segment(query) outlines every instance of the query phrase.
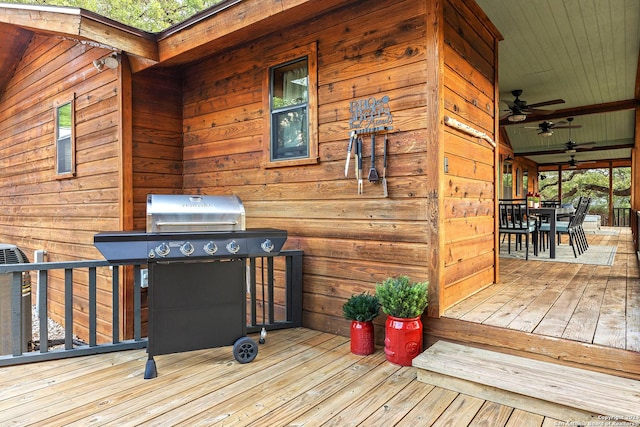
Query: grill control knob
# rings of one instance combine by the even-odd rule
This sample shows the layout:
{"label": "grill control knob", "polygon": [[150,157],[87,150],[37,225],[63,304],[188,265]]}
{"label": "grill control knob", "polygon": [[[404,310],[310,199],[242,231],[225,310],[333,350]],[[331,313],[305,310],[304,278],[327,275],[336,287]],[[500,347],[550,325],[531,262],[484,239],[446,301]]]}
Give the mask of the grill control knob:
{"label": "grill control knob", "polygon": [[216,244],[212,241],[211,241],[206,244],[205,244],[203,248],[206,253],[210,255],[214,255],[217,252],[218,248]]}
{"label": "grill control knob", "polygon": [[240,247],[238,243],[234,240],[233,240],[227,244],[226,247],[229,252],[233,254],[236,254],[240,249]]}
{"label": "grill control knob", "polygon": [[180,248],[181,253],[187,256],[191,255],[194,251],[195,249],[193,245],[189,242],[185,242]]}
{"label": "grill control knob", "polygon": [[270,239],[266,239],[265,241],[261,243],[261,248],[262,248],[264,252],[270,253],[274,248],[274,245]]}
{"label": "grill control knob", "polygon": [[162,243],[156,247],[155,251],[158,255],[162,257],[166,257],[169,253],[170,252],[170,248],[168,244],[163,242],[164,243]]}

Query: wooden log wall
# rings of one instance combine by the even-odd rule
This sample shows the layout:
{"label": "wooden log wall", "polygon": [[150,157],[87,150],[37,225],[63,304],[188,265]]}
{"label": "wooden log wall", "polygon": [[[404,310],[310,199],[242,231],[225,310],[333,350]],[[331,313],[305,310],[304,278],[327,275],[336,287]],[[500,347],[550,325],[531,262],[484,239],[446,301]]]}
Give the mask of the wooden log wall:
{"label": "wooden log wall", "polygon": [[[455,131],[446,132],[446,148],[451,168],[445,192],[447,249],[446,269],[434,278],[430,255],[433,238],[428,200],[429,180],[442,175],[428,169],[428,150],[438,143],[429,142],[430,127],[445,125],[434,123],[427,111],[429,52],[432,34],[427,31],[426,2],[377,0],[365,3],[355,2],[340,9],[216,55],[184,71],[184,190],[206,194],[237,194],[246,206],[248,227],[278,227],[290,232],[286,248],[304,249],[304,325],[320,330],[348,334],[348,322],[342,318],[341,306],[352,294],[375,291],[375,284],[389,276],[406,274],[416,281],[434,280],[448,284],[445,305],[493,281],[493,149],[484,143]],[[318,93],[319,163],[293,167],[262,167],[268,144],[262,137],[268,110],[263,103],[263,81],[271,58],[316,41],[318,52]],[[449,46],[443,56],[447,61],[445,103],[448,113],[493,135],[494,100],[492,39],[486,30],[470,34],[483,40],[471,41],[455,32],[473,28],[460,15],[448,10],[447,18],[460,27],[447,32]],[[365,182],[363,195],[358,195],[355,179],[343,177],[349,131],[349,103],[354,100],[388,95],[394,128],[389,135],[388,198],[383,198],[381,185]],[[365,138],[365,173],[369,166],[369,138]],[[377,143],[378,169],[381,173],[382,144]],[[446,9],[460,7],[469,13],[463,4],[447,3]]]}
{"label": "wooden log wall", "polygon": [[[444,221],[445,264],[443,285],[440,289],[441,311],[494,282],[496,275],[495,264],[497,260],[495,249],[495,205],[497,166],[497,148],[487,141],[459,131],[451,127],[446,127],[444,137],[444,155],[447,161],[448,170],[444,176]],[[497,86],[497,33],[476,4],[459,0],[448,0],[444,7],[444,92],[445,114],[489,136],[496,142]]]}
{"label": "wooden log wall", "polygon": [[[425,23],[423,2],[376,0],[363,5],[359,2],[215,56],[188,69],[185,74],[184,110],[185,148],[184,154],[185,190],[210,194],[237,194],[245,205],[248,227],[274,227],[289,230],[287,248],[304,249],[304,325],[321,330],[348,333],[348,322],[340,317],[342,304],[350,295],[365,291],[374,292],[375,284],[390,275],[407,274],[415,280],[428,280],[425,223],[428,217],[424,202],[427,173],[424,162],[425,149]],[[268,59],[313,42],[318,42],[318,96],[319,160],[317,164],[296,167],[264,168],[262,164],[269,143],[262,138],[266,118],[262,89]],[[364,183],[364,195],[358,195],[352,167],[350,177],[343,177],[349,131],[349,102],[356,99],[389,96],[394,129],[389,135],[388,181],[390,198],[383,198],[381,184]],[[377,145],[378,171],[382,171],[382,137]],[[370,153],[369,139],[365,138],[365,152]],[[368,154],[363,163],[368,169]]]}
{"label": "wooden log wall", "polygon": [[[0,99],[2,115],[0,119],[0,156],[3,166],[0,170],[1,191],[0,196],[0,242],[18,245],[33,260],[33,250],[42,249],[47,251],[49,261],[62,261],[103,258],[93,245],[93,235],[100,230],[118,229],[120,221],[118,139],[119,131],[118,70],[106,69],[99,73],[91,61],[110,55],[110,51],[59,37],[36,35],[32,39]],[[75,99],[76,177],[57,179],[55,171],[55,104]],[[74,277],[75,333],[83,338],[88,327],[87,273],[80,271]],[[53,318],[60,321],[64,314],[64,299],[63,273],[51,273],[49,285],[49,307]],[[98,290],[98,334],[110,334],[111,292],[102,281]],[[33,278],[35,292],[35,274]]]}
{"label": "wooden log wall", "polygon": [[182,192],[182,177],[183,173],[182,160],[182,105],[181,78],[177,72],[163,69],[134,74],[132,87],[133,145],[132,155],[134,218],[133,229],[138,230],[146,230],[146,200],[148,194],[177,194]]}

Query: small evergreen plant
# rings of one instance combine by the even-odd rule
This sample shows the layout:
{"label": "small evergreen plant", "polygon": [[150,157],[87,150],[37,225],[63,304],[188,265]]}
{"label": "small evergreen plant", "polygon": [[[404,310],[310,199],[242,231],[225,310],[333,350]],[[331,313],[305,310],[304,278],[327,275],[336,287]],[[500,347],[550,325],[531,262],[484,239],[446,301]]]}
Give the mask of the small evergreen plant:
{"label": "small evergreen plant", "polygon": [[391,316],[401,318],[412,318],[420,316],[424,311],[427,306],[428,300],[428,282],[416,283],[412,283],[408,276],[387,277],[381,284],[376,284],[376,294],[385,313]]}
{"label": "small evergreen plant", "polygon": [[367,293],[363,293],[358,295],[352,295],[343,306],[343,314],[346,319],[355,321],[364,322],[372,321],[376,317],[379,315],[380,305],[378,298],[374,295]]}

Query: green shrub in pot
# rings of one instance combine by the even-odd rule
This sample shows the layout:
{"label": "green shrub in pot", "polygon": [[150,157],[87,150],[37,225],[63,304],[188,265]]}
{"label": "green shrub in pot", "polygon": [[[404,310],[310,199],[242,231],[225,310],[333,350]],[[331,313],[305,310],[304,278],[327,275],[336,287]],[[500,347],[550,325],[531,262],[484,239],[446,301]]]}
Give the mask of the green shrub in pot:
{"label": "green shrub in pot", "polygon": [[373,319],[379,315],[380,305],[377,296],[366,293],[354,295],[343,305],[343,314],[345,318],[351,320],[350,334],[351,340],[351,352],[358,355],[368,355],[375,352],[375,344]]}
{"label": "green shrub in pot", "polygon": [[423,326],[421,320],[421,316],[427,306],[428,298],[428,282],[414,283],[407,276],[389,277],[380,284],[376,285],[376,292],[383,310],[388,316],[385,323],[385,354],[388,361],[403,366],[411,366],[413,359],[422,351],[423,341]]}
{"label": "green shrub in pot", "polygon": [[380,305],[378,298],[374,295],[367,293],[361,293],[363,294],[354,295],[348,299],[343,306],[343,314],[346,319],[354,321],[365,322],[371,321],[379,315]]}
{"label": "green shrub in pot", "polygon": [[399,318],[413,318],[421,316],[427,306],[428,300],[428,282],[412,282],[407,275],[386,278],[382,283],[376,285],[376,294],[385,313],[391,316]]}

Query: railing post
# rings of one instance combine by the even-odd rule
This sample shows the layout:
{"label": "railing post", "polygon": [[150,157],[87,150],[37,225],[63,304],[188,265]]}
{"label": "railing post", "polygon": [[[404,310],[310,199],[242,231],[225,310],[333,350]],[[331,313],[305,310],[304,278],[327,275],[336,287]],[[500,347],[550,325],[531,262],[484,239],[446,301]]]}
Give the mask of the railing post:
{"label": "railing post", "polygon": [[13,356],[18,356],[22,354],[22,343],[23,339],[22,322],[22,272],[14,272],[12,275],[11,298],[11,331],[12,338],[11,342],[12,352]]}
{"label": "railing post", "polygon": [[120,273],[119,275],[120,268],[119,264],[112,267],[112,341],[114,344],[120,342],[119,335],[119,287]]}
{"label": "railing post", "polygon": [[65,323],[64,327],[65,329],[65,350],[71,350],[73,347],[73,281],[73,269],[67,267],[65,270]]}
{"label": "railing post", "polygon": [[293,327],[302,327],[302,251],[297,251],[289,255],[288,254],[286,260],[287,282],[287,297],[290,302],[287,306],[288,311],[287,316],[292,322]]}
{"label": "railing post", "polygon": [[39,275],[37,298],[38,296],[38,309],[40,345],[40,353],[48,353],[48,274],[48,270],[40,270],[36,273]]}
{"label": "railing post", "polygon": [[134,311],[134,340],[139,341],[141,338],[141,314],[142,310],[141,305],[141,291],[142,287],[141,278],[141,270],[142,270],[140,265],[134,265],[134,305],[133,309]]}
{"label": "railing post", "polygon": [[96,269],[97,268],[93,267],[89,269],[89,345],[92,347],[97,345],[97,276]]}

